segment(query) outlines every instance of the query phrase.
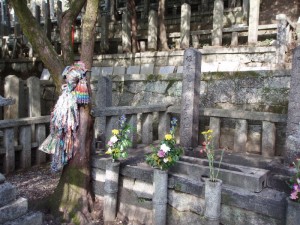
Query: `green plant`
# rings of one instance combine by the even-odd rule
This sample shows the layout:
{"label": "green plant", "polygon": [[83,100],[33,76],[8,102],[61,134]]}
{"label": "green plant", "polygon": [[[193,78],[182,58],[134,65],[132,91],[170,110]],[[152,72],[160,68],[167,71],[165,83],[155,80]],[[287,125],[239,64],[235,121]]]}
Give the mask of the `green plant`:
{"label": "green plant", "polygon": [[108,150],[104,153],[111,155],[112,157],[112,161],[118,160],[120,158],[125,158],[128,156],[127,149],[132,146],[132,143],[129,137],[129,135],[131,131],[131,127],[127,122],[126,124],[126,119],[125,115],[122,115],[119,120],[119,124],[120,128],[118,129],[114,129],[112,130],[112,134],[109,141],[108,141],[106,146]]}
{"label": "green plant", "polygon": [[297,202],[300,202],[300,158],[293,162],[292,165],[295,168],[296,172],[294,176],[292,176],[289,182],[289,186],[291,189],[292,190],[290,195],[290,199]]}
{"label": "green plant", "polygon": [[177,120],[176,118],[172,118],[171,122],[171,126],[170,133],[166,134],[164,138],[161,142],[158,148],[157,146],[156,148],[152,146],[152,153],[146,155],[146,162],[151,166],[155,168],[158,168],[162,170],[166,170],[168,169],[176,163],[179,159],[183,152],[182,148],[176,144],[175,136],[175,132],[177,127]]}
{"label": "green plant", "polygon": [[222,150],[221,155],[219,162],[217,170],[215,167],[215,150],[213,140],[213,130],[206,130],[208,131],[203,131],[201,134],[203,135],[205,140],[202,144],[203,147],[201,148],[200,153],[205,153],[209,163],[209,171],[210,171],[209,175],[209,179],[214,182],[218,179],[219,172],[222,159],[223,159],[223,156],[224,150]]}

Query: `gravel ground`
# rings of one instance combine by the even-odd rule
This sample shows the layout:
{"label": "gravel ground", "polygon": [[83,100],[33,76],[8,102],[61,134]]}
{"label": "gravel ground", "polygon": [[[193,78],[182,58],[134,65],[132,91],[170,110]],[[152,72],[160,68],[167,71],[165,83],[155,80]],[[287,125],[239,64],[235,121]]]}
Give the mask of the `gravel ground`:
{"label": "gravel ground", "polygon": [[[17,171],[13,173],[6,176],[6,180],[16,186],[18,191],[17,196],[27,198],[29,201],[29,208],[35,207],[35,204],[53,193],[58,183],[61,174],[54,174],[50,172],[49,164],[43,164],[45,165],[35,166],[27,170]],[[43,225],[61,225],[60,220],[52,215],[40,209],[44,214],[44,220]],[[100,202],[96,205],[96,210],[98,215],[102,213],[102,206]],[[93,222],[92,224],[96,225],[103,225],[102,218],[98,220]],[[117,222],[114,224],[125,224],[123,223]]]}

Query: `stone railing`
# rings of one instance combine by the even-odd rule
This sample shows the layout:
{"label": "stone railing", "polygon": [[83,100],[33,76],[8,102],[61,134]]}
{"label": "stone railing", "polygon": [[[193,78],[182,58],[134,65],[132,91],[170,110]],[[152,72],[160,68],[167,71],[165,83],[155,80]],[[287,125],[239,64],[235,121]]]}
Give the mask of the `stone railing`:
{"label": "stone railing", "polygon": [[[265,112],[255,112],[236,110],[215,109],[211,108],[206,108],[204,109],[200,109],[199,114],[200,118],[204,116],[209,118],[209,128],[214,131],[214,143],[216,148],[220,148],[221,132],[221,119],[234,119],[235,123],[233,143],[233,151],[236,152],[246,153],[246,147],[249,129],[248,130],[248,125],[250,121],[256,121],[261,123],[261,147],[260,145],[261,153],[263,157],[275,157],[276,131],[276,124],[278,123],[285,124],[287,121],[287,116],[284,114],[280,114]],[[167,112],[173,114],[180,114],[180,107],[170,106]]]}
{"label": "stone railing", "polygon": [[[96,117],[96,124],[95,128],[96,136],[96,145],[101,143],[105,143],[108,138],[110,137],[112,129],[118,128],[118,120],[121,115],[125,115],[129,124],[130,124],[134,131],[131,134],[131,140],[134,148],[136,147],[138,138],[136,133],[140,133],[141,135],[140,139],[143,144],[151,144],[154,140],[153,131],[154,133],[153,123],[154,125],[154,113],[158,113],[158,138],[162,139],[167,131],[169,130],[169,116],[167,115],[167,111],[168,105],[164,104],[159,105],[137,106],[134,107],[130,106],[109,107],[97,108],[92,110],[92,115]],[[138,127],[138,120],[141,121],[141,127]],[[97,137],[97,133],[100,135]]]}
{"label": "stone railing", "polygon": [[13,172],[15,169],[20,168],[24,169],[30,167],[35,164],[40,164],[46,162],[46,157],[45,153],[37,150],[38,147],[43,141],[46,137],[46,126],[50,121],[50,116],[42,116],[38,117],[24,118],[19,119],[1,120],[0,123],[0,138],[1,142],[0,149],[1,159],[0,163],[2,164],[1,172],[6,173]]}

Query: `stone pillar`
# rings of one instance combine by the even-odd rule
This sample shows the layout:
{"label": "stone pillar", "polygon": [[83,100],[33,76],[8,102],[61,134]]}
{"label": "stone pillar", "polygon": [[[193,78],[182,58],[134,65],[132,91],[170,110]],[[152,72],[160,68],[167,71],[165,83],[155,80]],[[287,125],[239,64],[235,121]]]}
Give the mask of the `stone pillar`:
{"label": "stone pillar", "polygon": [[[136,114],[132,114],[132,116],[131,114],[128,120],[128,124],[133,128],[133,131],[136,130],[137,126],[137,116]],[[131,132],[130,135],[130,139],[132,143],[132,147],[135,148],[137,145],[137,133],[135,132]]]}
{"label": "stone pillar", "polygon": [[192,44],[193,48],[199,48],[200,46],[199,39],[198,35],[192,35]]}
{"label": "stone pillar", "polygon": [[49,3],[50,18],[52,21],[54,18],[54,14],[55,16],[54,10],[55,6],[54,8],[54,0],[50,0]]}
{"label": "stone pillar", "polygon": [[57,9],[56,14],[58,27],[60,28],[60,26],[62,19],[62,2],[59,0],[57,2]]}
{"label": "stone pillar", "polygon": [[159,140],[163,140],[165,136],[165,134],[169,132],[170,130],[170,117],[167,112],[159,112],[159,117],[158,132],[158,136]]}
{"label": "stone pillar", "polygon": [[4,169],[5,173],[13,172],[15,169],[15,158],[14,139],[15,137],[14,132],[14,128],[8,128],[4,130],[3,141],[3,145],[5,149],[5,150]]}
{"label": "stone pillar", "polygon": [[243,12],[243,23],[246,25],[248,25],[249,13],[249,0],[243,0],[242,6]]}
{"label": "stone pillar", "polygon": [[104,220],[104,224],[108,224],[112,223],[115,219],[117,214],[117,206],[118,186],[119,176],[120,162],[117,162],[107,161],[106,166],[105,178],[104,191],[105,189],[104,204],[103,214]]}
{"label": "stone pillar", "polygon": [[215,0],[214,3],[213,17],[213,21],[212,40],[212,46],[222,46],[222,40],[223,20],[224,2],[223,0]]}
{"label": "stone pillar", "polygon": [[181,18],[180,35],[180,47],[183,49],[189,48],[190,38],[190,29],[191,11],[191,7],[189,4],[185,3],[181,5]]}
{"label": "stone pillar", "polygon": [[275,148],[276,132],[276,128],[274,123],[267,121],[263,121],[262,124],[262,155],[265,157],[271,157],[275,156]]}
{"label": "stone pillar", "polygon": [[191,148],[198,146],[199,114],[199,104],[200,98],[199,93],[200,87],[201,65],[202,54],[198,51],[194,49],[190,48],[185,50],[184,55],[183,71],[182,90],[181,114],[180,125],[180,145],[186,149]]}
{"label": "stone pillar", "polygon": [[249,17],[248,36],[248,44],[250,45],[254,45],[257,43],[258,35],[259,16],[260,0],[251,0],[250,3]]}
{"label": "stone pillar", "polygon": [[152,10],[149,12],[148,23],[148,50],[152,51],[156,51],[157,50],[157,46],[158,30],[158,15],[156,11]]}
{"label": "stone pillar", "polygon": [[142,115],[142,143],[145,144],[152,144],[153,140],[153,113],[146,113]]}
{"label": "stone pillar", "polygon": [[122,46],[123,52],[131,52],[131,25],[128,13],[128,11],[123,11],[122,16]]}
{"label": "stone pillar", "polygon": [[238,32],[232,32],[231,45],[232,46],[238,46]]}
{"label": "stone pillar", "polygon": [[15,100],[15,104],[4,107],[4,119],[16,119],[20,117],[20,109],[19,104],[20,106],[20,96],[21,82],[19,78],[14,75],[10,75],[6,77],[5,78],[4,92],[4,97],[7,98],[11,98]]}
{"label": "stone pillar", "polygon": [[51,39],[51,25],[50,12],[48,3],[47,3],[43,1],[42,3],[42,7],[44,19],[44,31],[45,31],[47,36],[50,41]]}
{"label": "stone pillar", "polygon": [[153,225],[166,225],[167,217],[167,206],[168,186],[168,172],[166,171],[161,170],[157,169],[154,169],[153,182],[153,190],[154,188],[153,197]]}
{"label": "stone pillar", "polygon": [[40,6],[36,5],[35,10],[35,17],[39,25],[41,22],[41,11]]}
{"label": "stone pillar", "polygon": [[22,147],[21,154],[21,168],[24,169],[31,167],[31,139],[32,141],[31,132],[31,127],[30,125],[28,126],[24,126],[20,127],[20,143]]}
{"label": "stone pillar", "polygon": [[282,64],[285,63],[286,54],[287,48],[287,24],[288,24],[286,15],[284,14],[278,14],[280,15],[276,15],[277,25],[277,36],[276,55],[276,63]]}
{"label": "stone pillar", "polygon": [[248,126],[247,120],[238,120],[237,119],[235,128],[234,143],[234,149],[232,149],[236,152],[239,152],[246,153],[246,144],[247,140]]}
{"label": "stone pillar", "polygon": [[[112,105],[112,83],[111,78],[100,75],[98,80],[96,97],[95,98],[95,104],[97,108],[103,108],[108,107]],[[95,131],[94,136],[96,143],[99,143],[98,147],[104,148],[107,140],[106,139],[106,132],[105,134],[106,129],[106,125],[107,121],[105,116],[101,116],[103,117],[95,117],[94,133]]]}
{"label": "stone pillar", "polygon": [[[100,49],[102,53],[105,53],[109,48],[108,36],[109,30],[108,24],[109,18],[109,12],[107,8],[104,8],[102,12],[101,13],[101,32]],[[123,24],[122,22],[122,26],[123,28]],[[123,36],[122,37],[123,39]]]}
{"label": "stone pillar", "polygon": [[285,156],[285,162],[288,164],[294,161],[298,157],[300,157],[300,102],[299,104],[300,94],[299,90],[300,82],[299,76],[300,72],[300,45],[294,49],[293,53],[292,66],[291,74],[290,89],[289,95],[288,114],[286,133],[286,137],[287,137],[286,141]]}
{"label": "stone pillar", "polygon": [[110,15],[110,20],[113,22],[117,21],[116,20],[115,13],[115,9],[116,5],[115,7],[116,2],[115,1],[117,0],[110,0],[110,9],[109,7]]}
{"label": "stone pillar", "polygon": [[28,95],[28,101],[29,109],[28,111],[29,117],[34,117],[41,116],[41,99],[40,92],[41,94],[40,82],[39,78],[35,77],[31,77],[27,79]]}
{"label": "stone pillar", "polygon": [[144,0],[144,9],[142,17],[146,19],[147,17],[148,19],[149,14],[150,4],[150,0]]}
{"label": "stone pillar", "polygon": [[220,118],[214,117],[210,117],[210,122],[209,127],[212,131],[213,129],[213,139],[212,139],[214,146],[215,149],[218,149],[219,148],[220,134],[221,134],[220,131]]}

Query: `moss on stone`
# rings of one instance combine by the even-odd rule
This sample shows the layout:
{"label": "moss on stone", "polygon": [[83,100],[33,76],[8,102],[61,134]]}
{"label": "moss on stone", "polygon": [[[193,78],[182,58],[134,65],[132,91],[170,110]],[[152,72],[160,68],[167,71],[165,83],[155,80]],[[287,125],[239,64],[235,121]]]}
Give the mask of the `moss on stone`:
{"label": "moss on stone", "polygon": [[146,82],[152,82],[161,81],[162,79],[162,75],[160,74],[149,74],[148,76],[147,74]]}

